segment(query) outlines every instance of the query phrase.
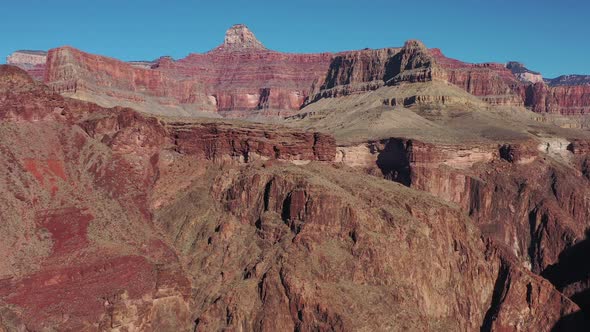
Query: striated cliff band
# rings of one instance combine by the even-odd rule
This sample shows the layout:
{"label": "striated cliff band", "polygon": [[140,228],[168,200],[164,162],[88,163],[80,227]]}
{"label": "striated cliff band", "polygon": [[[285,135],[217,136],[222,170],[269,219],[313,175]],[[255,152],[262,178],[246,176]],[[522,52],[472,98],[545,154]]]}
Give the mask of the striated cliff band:
{"label": "striated cliff band", "polygon": [[445,57],[439,49],[428,49],[419,41],[409,41],[404,47],[316,54],[297,54],[281,53],[267,49],[245,25],[232,26],[227,32],[223,44],[204,54],[190,54],[186,58],[175,60],[169,57],[162,57],[154,61],[123,62],[111,58],[86,53],[71,47],[62,47],[43,52],[19,51],[9,57],[7,63],[19,66],[35,77],[41,79],[55,91],[74,98],[95,102],[105,107],[120,106],[133,107],[142,111],[162,115],[252,117],[264,118],[288,115],[321,97],[355,93],[408,82],[429,81],[449,82],[493,105],[512,106],[525,106],[535,112],[568,115],[587,114],[590,108],[590,86],[584,76],[565,76],[545,82],[540,74],[527,69],[521,64],[512,61],[506,65],[493,63],[470,64]]}

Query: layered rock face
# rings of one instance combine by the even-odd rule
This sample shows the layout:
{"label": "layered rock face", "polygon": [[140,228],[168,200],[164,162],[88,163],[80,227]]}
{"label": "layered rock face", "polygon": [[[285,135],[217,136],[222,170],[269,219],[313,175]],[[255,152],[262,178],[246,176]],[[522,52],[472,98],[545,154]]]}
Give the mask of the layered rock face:
{"label": "layered rock face", "polygon": [[524,106],[525,87],[510,70],[503,65],[490,63],[484,64],[470,64],[445,57],[439,49],[427,49],[420,41],[407,41],[403,48],[368,51],[362,51],[358,54],[354,53],[349,53],[335,57],[326,76],[325,83],[310,101],[311,102],[327,97],[334,97],[373,90],[385,85],[422,82],[437,80],[451,83],[493,105]]}
{"label": "layered rock face", "polygon": [[[287,54],[269,51],[236,52],[231,48],[227,49],[222,47],[205,54],[191,54],[186,58],[178,61],[161,64],[157,69],[166,72],[176,72],[191,76],[206,84],[205,90],[208,98],[219,112],[246,111],[271,109],[287,111],[298,110],[308,96],[313,83],[321,80],[330,62],[331,54],[305,55]],[[243,116],[247,116],[249,112],[242,112]],[[229,115],[240,116],[240,112]]]}
{"label": "layered rock face", "polygon": [[444,56],[439,49],[427,50],[421,42],[410,41],[402,48],[352,52],[337,56],[333,60],[324,82],[306,104],[328,97],[335,97],[374,90],[385,85],[421,82],[437,80],[451,83],[493,105],[530,107],[533,111],[541,113],[556,113],[564,115],[573,115],[586,114],[590,105],[588,97],[588,89],[586,85],[574,85],[550,86],[545,84],[540,74],[529,70],[519,63],[512,62],[507,65],[493,63],[469,64]]}
{"label": "layered rock face", "polygon": [[493,63],[469,64],[444,56],[439,49],[427,50],[421,42],[409,41],[403,48],[379,50],[357,54],[351,53],[334,58],[323,85],[310,102],[327,97],[336,97],[353,93],[374,90],[385,85],[439,80],[451,83],[493,105],[514,106],[526,106],[539,113],[555,113],[563,115],[578,115],[588,113],[590,106],[589,93],[590,89],[583,78],[569,80],[563,79],[547,85],[540,74],[529,70],[519,63],[511,62],[507,65]]}
{"label": "layered rock face", "polygon": [[386,79],[391,75],[387,69],[392,57],[400,52],[400,49],[394,48],[374,50],[366,50],[355,52],[349,52],[336,56],[332,60],[323,83],[315,86],[314,96],[307,102],[310,103],[316,101],[322,98],[336,97],[361,92],[374,90],[384,85]]}
{"label": "layered rock face", "polygon": [[543,83],[537,83],[527,87],[526,94],[526,104],[531,107],[533,111],[541,113],[555,113],[565,115],[581,115],[590,113],[590,85],[567,85],[549,86]]}
{"label": "layered rock face", "polygon": [[519,63],[511,62],[506,65],[492,63],[470,64],[446,57],[439,49],[428,50],[420,41],[408,41],[403,47],[319,54],[288,54],[268,50],[244,24],[229,28],[222,45],[204,54],[193,54],[176,61],[166,56],[152,62],[135,62],[127,63],[65,47],[50,50],[45,65],[44,54],[23,51],[14,53],[8,61],[28,71],[36,78],[41,78],[57,92],[76,98],[95,102],[105,106],[120,106],[133,107],[142,111],[167,115],[249,117],[259,115],[265,117],[290,115],[300,108],[322,98],[335,97],[374,90],[382,86],[434,80],[449,82],[493,105],[530,107],[536,112],[570,115],[587,113],[590,103],[587,97],[586,79],[582,76],[563,77],[545,82],[540,74],[529,70]]}
{"label": "layered rock face", "polygon": [[[0,328],[6,330],[81,330],[202,331],[226,329],[271,331],[280,330],[474,330],[499,331],[528,329],[543,330],[569,320],[580,309],[545,280],[523,269],[514,254],[484,237],[462,211],[427,194],[332,163],[337,151],[333,140],[326,135],[276,127],[215,121],[181,121],[149,117],[126,108],[105,109],[95,105],[61,97],[13,67],[0,66],[0,164],[7,172],[0,174],[1,251],[5,258],[0,263]],[[440,157],[457,160],[462,167],[490,157],[481,150],[470,158],[441,150]],[[407,152],[427,149],[401,140],[394,145]]]}
{"label": "layered rock face", "polygon": [[511,252],[521,265],[549,280],[587,311],[589,306],[587,269],[579,264],[588,252],[587,237],[589,204],[586,199],[590,194],[588,158],[589,144],[587,140],[567,140],[526,141],[501,145],[436,144],[404,139],[388,139],[351,147],[338,147],[337,156],[344,155],[340,162],[365,169],[369,173],[376,174],[414,188],[431,193],[445,200],[456,204],[475,221],[485,235],[500,243],[505,250]]}
{"label": "layered rock face", "polygon": [[547,85],[540,74],[529,70],[519,63],[511,62],[507,65],[493,63],[469,64],[444,56],[439,49],[427,50],[421,42],[409,41],[402,49],[389,49],[366,52],[359,54],[351,53],[334,58],[324,83],[311,102],[327,97],[336,97],[353,93],[373,90],[385,85],[419,82],[438,80],[451,83],[493,105],[512,106],[526,106],[539,113],[555,113],[563,115],[578,115],[587,113],[590,107],[589,88],[584,79],[554,81],[559,83]]}
{"label": "layered rock face", "polygon": [[[271,159],[295,162],[333,161],[336,151],[335,143],[332,137],[322,133],[302,132],[282,127],[270,127],[252,124],[247,124],[237,127],[229,123],[217,122],[169,122],[165,124],[160,123],[153,118],[145,119],[129,109],[114,109],[113,111],[105,112],[105,116],[87,120],[79,124],[89,135],[112,147],[122,145],[117,141],[122,140],[126,141],[135,139],[142,140],[142,144],[154,145],[153,139],[161,145],[167,143],[171,149],[180,154],[189,154],[198,158],[213,161],[234,161],[242,163],[257,160],[267,160]],[[143,123],[147,121],[149,125],[146,129]]]}
{"label": "layered rock face", "polygon": [[49,51],[45,81],[56,91],[79,98],[94,101],[106,106],[132,106],[144,111],[173,115],[195,115],[201,112],[219,112],[238,117],[244,115],[242,111],[265,110],[290,111],[298,109],[307,97],[313,84],[323,78],[332,58],[332,54],[287,54],[267,50],[244,25],[237,25],[228,30],[223,44],[210,52],[203,54],[192,54],[182,60],[174,61],[166,57],[159,59],[150,70],[108,58],[89,54],[70,48],[57,48]]}
{"label": "layered rock face", "polygon": [[490,63],[478,64],[470,64],[448,58],[441,53],[437,48],[431,51],[437,62],[440,67],[436,78],[449,82],[460,87],[469,93],[479,97],[490,104],[495,105],[523,106],[523,88],[518,80],[507,67],[501,64]]}
{"label": "layered rock face", "polygon": [[391,85],[399,83],[412,83],[428,81],[432,79],[432,68],[434,61],[423,44],[418,41],[412,40],[405,43],[402,48],[390,48],[375,50],[365,50],[341,54],[334,57],[323,83],[315,90],[313,95],[305,104],[309,104],[324,98],[331,98],[375,90],[386,85]]}
{"label": "layered rock face", "polygon": [[6,64],[17,66],[25,70],[33,77],[38,80],[43,80],[44,78],[45,69],[47,54],[47,52],[41,51],[34,51],[20,50],[22,51],[17,51],[8,56],[6,60]]}
{"label": "layered rock face", "polygon": [[[140,68],[109,58],[90,54],[68,47],[49,50],[45,79],[52,91],[84,99],[96,101],[107,106],[134,106],[143,111],[152,106],[167,109],[170,114],[186,114],[195,113],[197,109],[203,111],[214,111],[214,105],[194,82],[174,80],[159,71]],[[184,105],[200,105],[191,108]]]}

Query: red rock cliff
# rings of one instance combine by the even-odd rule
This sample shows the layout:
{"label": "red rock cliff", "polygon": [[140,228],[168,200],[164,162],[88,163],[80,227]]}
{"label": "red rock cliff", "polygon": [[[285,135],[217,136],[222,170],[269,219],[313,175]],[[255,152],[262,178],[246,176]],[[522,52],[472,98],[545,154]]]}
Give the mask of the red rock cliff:
{"label": "red rock cliff", "polygon": [[453,84],[493,105],[526,106],[537,112],[559,113],[564,115],[585,114],[590,107],[590,87],[581,85],[548,87],[543,81],[535,84],[520,80],[506,65],[496,63],[470,64],[446,57],[439,49],[428,49],[419,41],[409,41],[401,48],[314,54],[292,54],[276,52],[266,48],[245,25],[236,25],[228,30],[222,45],[205,54],[191,54],[177,61],[165,56],[147,66],[122,62],[114,59],[90,54],[68,47],[57,48],[49,51],[46,65],[21,62],[20,66],[37,76],[44,76],[46,81],[55,91],[84,100],[93,101],[105,106],[126,106],[153,113],[181,115],[202,115],[204,111],[211,115],[241,117],[250,116],[254,113],[264,115],[287,115],[320,98],[334,97],[376,89],[384,85],[433,80],[442,80]]}
{"label": "red rock cliff", "polygon": [[[333,56],[329,54],[287,54],[267,50],[244,25],[237,25],[228,30],[224,44],[205,54],[192,54],[182,60],[174,61],[169,58],[161,58],[151,69],[139,68],[114,59],[85,53],[68,47],[49,50],[45,80],[55,91],[70,93],[81,98],[94,100],[107,106],[132,106],[150,112],[170,114],[189,114],[201,111],[246,111],[270,109],[283,110],[297,110],[307,97],[313,84],[323,78]],[[240,112],[229,115],[240,116]]]}
{"label": "red rock cliff", "polygon": [[565,115],[577,115],[588,114],[590,111],[590,85],[579,85],[569,86],[565,85],[557,86],[549,86],[544,83],[537,83],[527,87],[526,94],[526,104],[531,107],[533,111],[541,113],[555,113]]}
{"label": "red rock cliff", "polygon": [[460,87],[466,91],[494,105],[505,105],[524,106],[523,97],[524,88],[521,83],[508,68],[502,64],[491,63],[477,64],[470,64],[446,57],[442,53],[439,49],[429,50],[436,60],[437,64],[440,68],[435,78],[447,81]]}

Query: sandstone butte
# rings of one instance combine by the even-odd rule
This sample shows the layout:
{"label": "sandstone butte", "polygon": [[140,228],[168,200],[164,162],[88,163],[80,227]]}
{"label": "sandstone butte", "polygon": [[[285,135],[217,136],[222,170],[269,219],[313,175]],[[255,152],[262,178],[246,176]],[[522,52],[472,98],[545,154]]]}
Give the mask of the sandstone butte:
{"label": "sandstone butte", "polygon": [[[415,40],[399,48],[312,55],[286,54],[267,50],[243,24],[229,29],[222,45],[206,54],[193,54],[184,59],[127,63],[66,47],[40,52],[15,53],[12,63],[24,67],[0,66],[0,166],[6,171],[0,173],[0,254],[0,331],[220,331],[587,331],[590,282],[587,260],[590,248],[586,234],[590,226],[590,134],[587,130],[588,86],[546,83],[522,66],[491,64],[472,65],[451,59]],[[221,116],[277,121],[273,124],[211,117]]]}

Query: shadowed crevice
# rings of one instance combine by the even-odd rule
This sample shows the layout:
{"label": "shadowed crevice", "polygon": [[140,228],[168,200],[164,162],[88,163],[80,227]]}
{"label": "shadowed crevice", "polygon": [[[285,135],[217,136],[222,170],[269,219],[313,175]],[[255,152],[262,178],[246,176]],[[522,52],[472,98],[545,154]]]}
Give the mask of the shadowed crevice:
{"label": "shadowed crevice", "polygon": [[590,331],[590,322],[587,316],[584,312],[580,310],[574,313],[567,315],[563,317],[551,328],[551,332],[561,332],[584,331]]}
{"label": "shadowed crevice", "polygon": [[503,303],[510,288],[510,274],[509,267],[502,263],[498,272],[498,276],[495,283],[494,288],[492,299],[490,306],[485,316],[484,320],[480,329],[481,332],[485,332],[492,331],[492,327],[494,322],[497,318],[502,304]]}
{"label": "shadowed crevice", "polygon": [[411,173],[411,164],[410,166],[412,151],[412,141],[406,141],[399,139],[390,139],[386,144],[383,150],[379,154],[377,158],[377,165],[385,178],[402,184],[406,186],[410,187],[412,182]]}

